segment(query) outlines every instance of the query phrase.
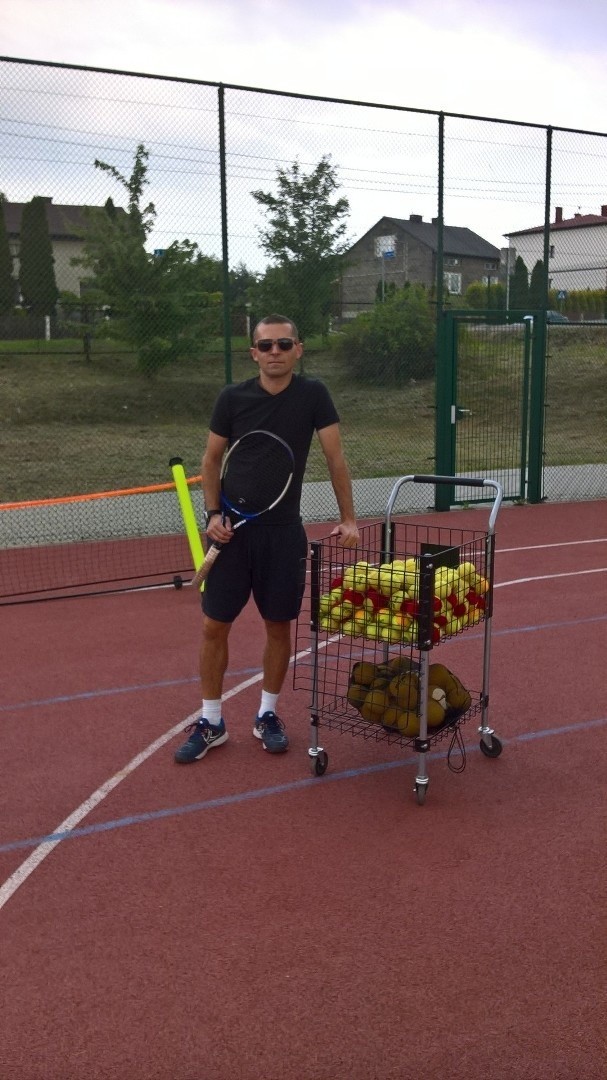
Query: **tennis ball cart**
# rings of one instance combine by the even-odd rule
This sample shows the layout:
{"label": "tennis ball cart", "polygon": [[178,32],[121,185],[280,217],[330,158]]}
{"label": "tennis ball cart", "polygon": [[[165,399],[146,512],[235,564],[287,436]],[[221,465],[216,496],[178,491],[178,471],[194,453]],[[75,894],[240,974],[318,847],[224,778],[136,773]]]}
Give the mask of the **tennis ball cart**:
{"label": "tennis ball cart", "polygon": [[[342,548],[334,535],[310,543],[309,584],[297,624],[294,687],[310,691],[310,744],[308,752],[312,775],[323,776],[329,764],[328,753],[319,743],[320,727],[414,750],[418,754],[414,793],[419,806],[425,803],[429,782],[427,760],[429,751],[443,740],[450,740],[446,761],[454,773],[463,771],[466,759],[461,727],[473,718],[479,718],[480,751],[488,758],[498,758],[503,747],[489,723],[489,686],[494,577],[495,527],[503,495],[501,483],[491,479],[420,474],[403,476],[393,486],[383,520],[361,526],[359,543],[355,549]],[[492,489],[487,530],[416,523],[393,516],[398,495],[406,483]],[[470,690],[446,663],[432,662],[436,651],[447,659],[452,650],[446,646],[474,627],[482,640],[482,686]]]}

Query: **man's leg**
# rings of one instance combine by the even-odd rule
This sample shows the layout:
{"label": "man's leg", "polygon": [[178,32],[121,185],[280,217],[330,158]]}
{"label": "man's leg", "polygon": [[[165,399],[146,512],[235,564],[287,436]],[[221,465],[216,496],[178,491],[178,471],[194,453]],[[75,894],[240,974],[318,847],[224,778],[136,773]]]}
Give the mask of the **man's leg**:
{"label": "man's leg", "polygon": [[263,657],[263,689],[274,694],[279,694],[287,674],[291,653],[291,622],[274,622],[265,619],[266,641]]}
{"label": "man's leg", "polygon": [[228,662],[229,653],[228,648],[228,639],[232,624],[215,620],[203,614],[202,637],[199,660],[200,677],[202,694],[203,699],[216,700],[221,698],[223,686],[223,681]]}
{"label": "man's leg", "polygon": [[273,753],[283,753],[288,747],[288,739],[284,731],[284,725],[276,714],[276,703],[287,673],[291,652],[291,621],[278,622],[264,619],[266,631],[266,641],[263,657],[263,676],[261,702],[254,728],[254,735],[262,740],[264,748]]}
{"label": "man's leg", "polygon": [[228,736],[222,716],[222,708],[221,701],[223,681],[228,661],[228,638],[232,624],[217,621],[203,614],[202,640],[200,650],[200,676],[202,695],[202,714],[199,720],[188,726],[189,738],[175,753],[175,760],[180,763],[190,763],[203,758],[211,747],[221,745],[228,740]]}

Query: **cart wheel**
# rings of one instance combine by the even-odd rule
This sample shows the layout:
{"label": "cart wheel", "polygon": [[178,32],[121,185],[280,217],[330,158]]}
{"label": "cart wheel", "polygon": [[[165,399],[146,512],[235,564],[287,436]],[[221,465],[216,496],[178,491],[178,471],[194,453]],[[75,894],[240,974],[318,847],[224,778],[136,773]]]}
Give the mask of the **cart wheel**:
{"label": "cart wheel", "polygon": [[183,580],[180,575],[174,575],[173,580],[173,584],[175,589],[181,589],[183,584]]}
{"label": "cart wheel", "polygon": [[414,788],[416,800],[420,806],[425,804],[428,783],[422,784],[416,782]]}
{"label": "cart wheel", "polygon": [[328,754],[324,751],[320,751],[315,757],[311,758],[311,770],[313,775],[318,776],[324,775],[328,766]]}
{"label": "cart wheel", "polygon": [[486,756],[491,758],[495,758],[499,757],[502,751],[502,745],[499,739],[494,735],[492,735],[490,745],[488,745],[482,738],[480,741],[480,748],[482,753]]}

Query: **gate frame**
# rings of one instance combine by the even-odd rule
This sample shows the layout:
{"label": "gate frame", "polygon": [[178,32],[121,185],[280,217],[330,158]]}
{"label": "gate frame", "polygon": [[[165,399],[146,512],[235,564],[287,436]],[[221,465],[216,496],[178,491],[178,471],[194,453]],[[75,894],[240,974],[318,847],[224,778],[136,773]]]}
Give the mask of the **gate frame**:
{"label": "gate frame", "polygon": [[[435,391],[436,409],[435,458],[437,475],[457,476],[455,428],[457,413],[457,328],[459,322],[501,325],[519,323],[526,324],[530,328],[525,337],[525,347],[530,349],[529,386],[523,388],[523,424],[521,459],[521,488],[520,501],[535,503],[543,501],[543,470],[545,423],[546,368],[546,311],[537,309],[515,310],[444,308],[437,319],[437,358]],[[456,501],[454,485],[437,485],[435,493],[435,510],[448,511]],[[467,497],[467,502],[482,501]]]}

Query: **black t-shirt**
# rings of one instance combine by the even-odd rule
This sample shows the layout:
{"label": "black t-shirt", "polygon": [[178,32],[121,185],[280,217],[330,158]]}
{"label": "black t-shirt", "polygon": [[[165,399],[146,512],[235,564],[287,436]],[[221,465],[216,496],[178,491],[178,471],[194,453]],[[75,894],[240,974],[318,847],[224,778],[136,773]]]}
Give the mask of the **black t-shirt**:
{"label": "black t-shirt", "polygon": [[327,387],[318,380],[294,374],[291,381],[283,391],[273,396],[261,387],[257,377],[224,388],[217,398],[209,425],[212,432],[229,440],[229,445],[245,434],[256,429],[268,430],[285,440],[293,451],[295,461],[293,481],[280,504],[259,518],[259,524],[288,524],[301,521],[300,502],[304,474],[312,438],[316,431],[340,421]]}

